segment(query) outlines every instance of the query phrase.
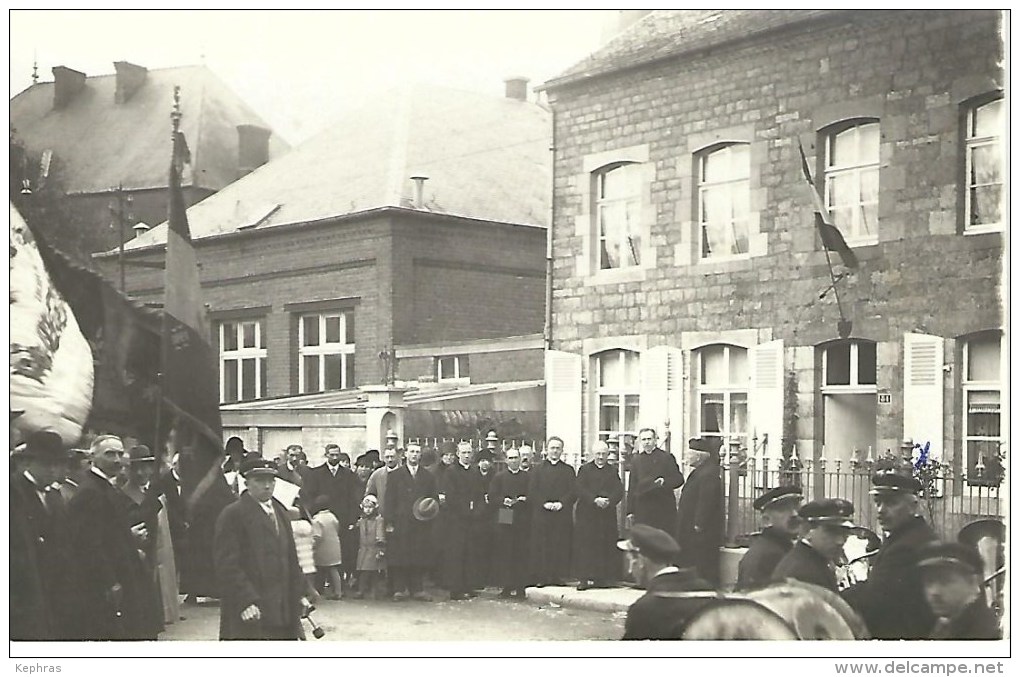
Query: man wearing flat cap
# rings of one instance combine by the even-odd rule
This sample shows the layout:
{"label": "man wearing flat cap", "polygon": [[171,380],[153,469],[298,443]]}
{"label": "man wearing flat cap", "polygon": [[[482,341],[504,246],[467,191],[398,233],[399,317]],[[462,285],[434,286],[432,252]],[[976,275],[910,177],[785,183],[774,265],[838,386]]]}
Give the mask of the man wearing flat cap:
{"label": "man wearing flat cap", "polygon": [[235,502],[224,509],[217,520],[214,557],[217,577],[221,593],[220,640],[295,640],[301,637],[300,619],[309,602],[303,597],[305,581],[298,561],[287,509],[273,497],[277,472],[273,462],[257,457],[248,457],[241,463],[239,471],[246,483],[246,489]]}
{"label": "man wearing flat cap", "polygon": [[677,541],[681,548],[681,566],[693,566],[697,568],[699,576],[718,587],[720,579],[720,550],[723,540],[723,493],[719,453],[722,439],[709,437],[690,439],[684,462],[692,468],[682,489],[679,500],[677,520]]}
{"label": "man wearing flat cap", "polygon": [[919,481],[912,476],[891,472],[873,474],[871,494],[877,509],[879,523],[886,535],[866,580],[843,591],[843,596],[862,617],[873,637],[877,639],[923,639],[929,636],[935,620],[926,602],[916,566],[919,548],[937,539],[935,533],[920,514],[919,497],[922,487]]}
{"label": "man wearing flat cap", "polygon": [[626,509],[632,523],[641,523],[656,527],[671,534],[675,532],[677,525],[677,503],[674,490],[684,485],[684,477],[674,457],[659,447],[656,430],[647,426],[638,432],[637,451],[630,456],[630,474],[626,502]]}
{"label": "man wearing flat cap", "polygon": [[[423,590],[423,575],[427,564],[426,555],[429,549],[430,525],[420,510],[421,502],[426,498],[438,502],[438,491],[435,476],[420,466],[421,448],[419,444],[408,444],[405,454],[405,464],[399,466],[387,478],[385,521],[387,567],[394,592],[393,599],[399,601],[409,598],[424,601],[432,600]],[[415,507],[420,511],[416,516]]]}
{"label": "man wearing flat cap", "polygon": [[988,607],[983,594],[983,562],[977,550],[969,544],[948,542],[944,543],[930,543],[922,547],[919,551],[917,564],[928,604],[937,620],[929,638],[952,640],[996,640],[1001,638],[1001,631],[995,615]]}
{"label": "man wearing flat cap", "polygon": [[754,509],[762,513],[762,518],[765,525],[761,532],[754,537],[747,552],[743,556],[738,566],[737,590],[750,590],[767,586],[771,582],[773,573],[779,562],[791,549],[797,536],[798,519],[797,512],[803,499],[800,488],[792,486],[782,486],[771,489],[756,499],[753,504]]}
{"label": "man wearing flat cap", "polygon": [[680,548],[670,535],[659,529],[639,523],[631,527],[628,540],[618,542],[617,547],[626,554],[628,571],[633,578],[646,589],[646,593],[629,607],[625,624],[624,640],[658,640],[675,639],[672,629],[681,624],[703,606],[714,599],[714,595],[708,594],[677,595],[677,593],[711,592],[712,585],[699,577],[693,568],[680,569],[675,564],[680,556]]}
{"label": "man wearing flat cap", "polygon": [[773,580],[780,583],[790,578],[838,592],[838,588],[835,567],[842,553],[843,547],[854,526],[852,519],[854,508],[851,502],[841,499],[822,499],[804,504],[799,511],[802,536],[777,565],[773,573]]}
{"label": "man wearing flat cap", "polygon": [[57,433],[45,431],[29,435],[23,448],[16,451],[12,458],[17,468],[10,479],[10,639],[17,641],[53,641],[74,639],[72,618],[68,612],[75,591],[74,578],[76,570],[68,542],[66,515],[54,497],[52,483],[61,479],[69,455]]}

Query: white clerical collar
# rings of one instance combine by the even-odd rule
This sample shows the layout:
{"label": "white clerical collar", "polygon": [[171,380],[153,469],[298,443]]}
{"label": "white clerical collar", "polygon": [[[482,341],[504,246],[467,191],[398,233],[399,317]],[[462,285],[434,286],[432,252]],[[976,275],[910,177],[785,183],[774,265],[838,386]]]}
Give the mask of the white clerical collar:
{"label": "white clerical collar", "polygon": [[551,465],[555,465],[559,463],[561,461],[557,460],[547,460],[547,462]]}
{"label": "white clerical collar", "polygon": [[519,468],[515,470],[508,467],[508,471],[512,474],[516,474],[519,472],[521,472],[521,469]]}
{"label": "white clerical collar", "polygon": [[459,463],[459,465],[463,468],[467,470],[470,470],[470,465],[464,465],[463,463]]}
{"label": "white clerical collar", "polygon": [[593,462],[593,464],[595,467],[600,469],[606,467],[607,464],[598,465],[597,463]]}

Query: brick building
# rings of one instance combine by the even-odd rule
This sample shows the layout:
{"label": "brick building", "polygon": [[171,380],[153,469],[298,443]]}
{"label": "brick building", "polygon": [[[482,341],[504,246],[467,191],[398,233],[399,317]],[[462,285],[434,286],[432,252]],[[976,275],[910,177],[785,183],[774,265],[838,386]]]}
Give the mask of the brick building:
{"label": "brick building", "polygon": [[[519,95],[502,98],[431,87],[395,90],[187,211],[218,354],[225,427],[259,428],[259,418],[279,427],[281,407],[294,412],[286,426],[306,427],[310,445],[321,437],[327,418],[300,420],[303,399],[276,399],[342,390],[341,399],[312,397],[318,410],[348,406],[353,388],[395,382],[430,382],[443,387],[499,381],[539,381],[542,377],[541,334],[544,318],[546,227],[549,215],[549,111]],[[128,292],[150,304],[161,302],[165,223],[128,243]],[[346,442],[364,444],[364,426],[345,419]],[[108,273],[118,265],[115,252],[98,257]],[[234,402],[273,399],[268,408]],[[248,412],[231,424],[233,410]],[[353,402],[364,413],[366,397]]]}
{"label": "brick building", "polygon": [[53,67],[53,82],[37,82],[10,101],[11,131],[32,157],[41,157],[46,167],[59,165],[64,189],[75,202],[74,210],[83,224],[96,230],[95,242],[102,243],[102,249],[119,245],[122,233],[111,225],[115,219],[109,206],[116,198],[130,198],[131,223],[125,223],[126,237],[133,237],[132,227],[140,222],[151,227],[167,219],[166,195],[169,149],[168,117],[173,101],[173,86],[180,86],[184,122],[182,128],[188,138],[193,160],[192,170],[183,177],[185,204],[192,205],[288,150],[289,146],[252,110],[205,66],[150,69],[124,61],[115,63],[115,74],[91,76],[63,66]]}
{"label": "brick building", "polygon": [[[551,346],[547,359],[548,432],[566,437],[568,449],[587,449],[593,441],[651,425],[681,441],[697,435],[716,436],[748,456],[786,457],[850,464],[899,449],[904,440],[930,443],[931,456],[948,461],[957,477],[979,482],[1005,442],[1005,356],[1002,272],[1006,223],[1001,201],[1004,122],[1001,15],[993,11],[710,11],[653,11],[580,64],[544,85],[554,116],[553,288]],[[797,142],[801,143],[830,212],[861,263],[851,271],[832,253],[840,300],[853,331],[841,339],[834,293],[825,252],[814,227],[812,199],[802,173]]]}

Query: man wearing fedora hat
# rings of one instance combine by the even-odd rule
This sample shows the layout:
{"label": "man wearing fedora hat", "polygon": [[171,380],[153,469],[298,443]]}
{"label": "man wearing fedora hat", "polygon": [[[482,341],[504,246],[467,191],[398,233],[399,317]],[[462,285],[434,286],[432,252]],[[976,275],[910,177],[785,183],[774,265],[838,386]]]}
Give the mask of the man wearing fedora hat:
{"label": "man wearing fedora hat", "polygon": [[305,581],[297,557],[288,511],[273,495],[277,473],[273,462],[257,457],[248,457],[240,464],[239,471],[246,484],[246,489],[237,500],[222,511],[216,523],[214,559],[221,595],[220,640],[295,640],[301,637],[300,618],[309,601],[304,597]]}
{"label": "man wearing fedora hat", "polygon": [[624,640],[656,640],[675,639],[671,630],[713,599],[714,595],[697,594],[712,590],[712,585],[699,577],[693,568],[682,569],[675,566],[680,556],[680,548],[672,537],[664,531],[638,522],[630,530],[628,539],[617,543],[617,547],[625,552],[629,574],[646,590],[645,594],[629,607],[625,624]]}
{"label": "man wearing fedora hat", "polygon": [[65,515],[59,503],[53,500],[52,483],[61,479],[67,464],[68,452],[64,449],[60,436],[54,432],[44,431],[30,434],[23,447],[16,450],[12,458],[17,468],[10,478],[10,639],[17,641],[40,640],[50,641],[74,639],[72,619],[69,613],[71,598],[75,593],[74,578],[76,570],[69,550]]}
{"label": "man wearing fedora hat", "polygon": [[420,466],[421,448],[419,444],[408,444],[405,454],[405,464],[399,466],[388,476],[385,497],[387,504],[384,516],[386,527],[388,574],[391,578],[394,600],[399,601],[409,598],[424,601],[432,600],[423,590],[423,575],[426,568],[425,556],[429,546],[430,531],[428,521],[438,513],[438,493],[435,476]]}
{"label": "man wearing fedora hat", "polygon": [[681,489],[677,515],[677,541],[681,548],[681,566],[695,566],[700,577],[716,586],[720,582],[720,549],[723,539],[723,500],[722,479],[720,474],[719,451],[722,442],[720,438],[707,437],[690,439],[684,461],[692,469]]}
{"label": "man wearing fedora hat", "polygon": [[876,507],[880,526],[887,533],[866,580],[843,591],[843,596],[862,617],[873,637],[877,639],[924,639],[930,634],[935,619],[925,599],[916,564],[920,547],[938,539],[931,527],[920,514],[919,496],[923,487],[915,477],[895,472],[881,472],[873,475],[871,494]]}
{"label": "man wearing fedora hat", "polygon": [[971,545],[960,542],[932,542],[922,547],[919,552],[917,565],[920,571],[922,584],[928,604],[937,619],[931,634],[930,639],[965,640],[996,640],[1001,638],[1001,630],[997,619],[986,603],[983,590],[984,563],[976,548]]}
{"label": "man wearing fedora hat", "polygon": [[798,518],[797,513],[803,499],[800,487],[782,486],[771,489],[756,499],[753,504],[754,509],[762,513],[765,526],[752,540],[749,548],[739,563],[736,590],[748,590],[764,587],[770,583],[777,564],[792,548],[797,535]]}
{"label": "man wearing fedora hat", "polygon": [[802,536],[777,565],[772,576],[774,581],[781,582],[791,578],[838,592],[835,564],[841,556],[843,547],[854,526],[852,519],[854,508],[851,502],[841,499],[822,499],[804,504],[799,511]]}

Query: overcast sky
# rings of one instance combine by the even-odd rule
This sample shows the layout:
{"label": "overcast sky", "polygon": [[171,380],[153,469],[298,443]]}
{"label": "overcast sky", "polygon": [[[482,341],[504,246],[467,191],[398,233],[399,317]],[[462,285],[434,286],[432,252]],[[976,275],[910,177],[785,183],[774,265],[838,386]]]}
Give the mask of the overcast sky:
{"label": "overcast sky", "polygon": [[153,68],[205,63],[293,144],[322,128],[347,107],[358,105],[374,93],[404,82],[430,83],[502,95],[504,78],[515,74],[529,77],[533,86],[550,79],[594,51],[615,12],[611,10],[538,11],[436,11],[73,11],[14,10],[10,11],[10,96],[30,87],[33,59],[38,61],[40,81],[52,81],[52,66],[63,65],[93,75],[113,73],[113,61],[123,60]]}

